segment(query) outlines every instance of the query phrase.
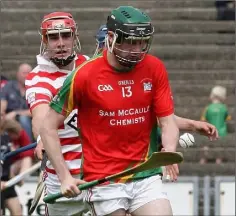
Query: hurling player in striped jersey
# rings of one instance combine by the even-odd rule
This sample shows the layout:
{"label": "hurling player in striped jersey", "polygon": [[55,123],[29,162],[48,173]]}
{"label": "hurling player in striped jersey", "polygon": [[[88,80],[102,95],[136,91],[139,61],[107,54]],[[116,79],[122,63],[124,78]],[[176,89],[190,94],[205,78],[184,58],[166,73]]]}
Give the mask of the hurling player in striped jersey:
{"label": "hurling player in striped jersey", "polygon": [[[70,13],[62,12],[54,12],[49,14],[45,15],[41,23],[41,42],[40,53],[37,57],[37,66],[29,73],[25,82],[26,88],[26,98],[32,114],[32,121],[34,137],[37,139],[37,146],[35,152],[36,157],[41,160],[42,156],[43,144],[39,135],[39,129],[43,123],[43,119],[49,108],[49,103],[59,90],[67,76],[77,67],[89,59],[88,56],[80,54],[80,44],[78,36],[77,25],[74,19]],[[80,169],[82,152],[81,141],[78,134],[77,127],[77,110],[75,107],[71,112],[67,119],[59,126],[58,134],[60,138],[61,150],[64,159],[70,174],[74,176],[76,184],[80,182]],[[83,195],[69,200],[65,199],[60,200],[60,203],[51,204],[47,205],[46,214],[53,215],[80,215],[82,212],[87,211],[82,201]],[[49,194],[60,192],[60,182],[56,172],[49,160],[48,162],[43,176],[46,186],[46,193]]]}

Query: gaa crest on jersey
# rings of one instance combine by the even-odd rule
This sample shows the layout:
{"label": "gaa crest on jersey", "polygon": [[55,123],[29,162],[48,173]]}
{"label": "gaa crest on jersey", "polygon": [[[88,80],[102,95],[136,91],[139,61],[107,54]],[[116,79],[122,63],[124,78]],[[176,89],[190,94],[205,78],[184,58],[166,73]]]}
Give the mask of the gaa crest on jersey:
{"label": "gaa crest on jersey", "polygon": [[145,78],[141,80],[141,83],[144,93],[147,93],[152,91],[152,79],[148,78]]}
{"label": "gaa crest on jersey", "polygon": [[150,82],[143,82],[143,86],[144,92],[147,92],[152,90],[152,83]]}

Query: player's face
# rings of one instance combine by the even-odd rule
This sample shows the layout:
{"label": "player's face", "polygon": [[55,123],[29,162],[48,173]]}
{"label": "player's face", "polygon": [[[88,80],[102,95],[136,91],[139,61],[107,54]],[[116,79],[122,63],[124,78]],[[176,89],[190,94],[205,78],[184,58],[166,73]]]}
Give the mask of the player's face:
{"label": "player's face", "polygon": [[140,39],[124,39],[120,44],[116,44],[115,48],[116,50],[116,54],[123,58],[133,62],[137,62],[141,60],[145,54],[148,47],[148,40]]}
{"label": "player's face", "polygon": [[49,57],[58,58],[66,58],[71,55],[73,51],[74,37],[73,33],[71,32],[59,32],[61,33],[52,34],[48,34],[47,39],[47,49]]}

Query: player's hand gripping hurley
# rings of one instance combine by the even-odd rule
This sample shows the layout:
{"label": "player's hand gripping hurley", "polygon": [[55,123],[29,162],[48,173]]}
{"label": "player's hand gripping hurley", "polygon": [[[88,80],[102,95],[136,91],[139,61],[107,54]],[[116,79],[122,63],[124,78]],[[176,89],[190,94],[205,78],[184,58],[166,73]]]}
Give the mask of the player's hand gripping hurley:
{"label": "player's hand gripping hurley", "polygon": [[[130,175],[136,173],[152,169],[159,167],[164,166],[181,163],[183,160],[183,156],[181,152],[156,152],[151,155],[151,156],[147,161],[137,166],[119,173],[112,175],[108,176],[104,178],[92,181],[78,186],[79,190],[84,190],[95,186],[104,183],[108,181],[112,181],[122,177]],[[56,194],[50,195],[44,198],[44,202],[47,203],[53,203],[58,199],[62,197],[63,197],[62,193],[58,193]]]}

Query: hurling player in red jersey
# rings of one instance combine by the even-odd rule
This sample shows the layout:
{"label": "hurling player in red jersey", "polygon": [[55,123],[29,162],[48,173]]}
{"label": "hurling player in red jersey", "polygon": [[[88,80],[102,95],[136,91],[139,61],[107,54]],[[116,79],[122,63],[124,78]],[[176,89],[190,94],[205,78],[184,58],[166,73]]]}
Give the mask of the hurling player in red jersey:
{"label": "hurling player in red jersey", "polygon": [[[175,115],[176,122],[180,130],[185,130],[190,131],[197,132],[203,135],[208,137],[211,141],[218,139],[218,132],[215,126],[206,122],[202,121],[198,121],[190,119],[185,118]],[[106,48],[105,40],[107,35],[107,29],[106,25],[101,25],[95,37],[96,41],[96,49],[94,55],[94,56],[102,54],[103,50],[107,49]]]}
{"label": "hurling player in red jersey", "polygon": [[[33,133],[38,143],[35,152],[38,159],[42,159],[42,153],[43,145],[39,135],[39,129],[48,110],[50,101],[57,93],[68,75],[77,67],[87,60],[89,60],[87,56],[80,54],[80,44],[78,36],[77,25],[71,14],[64,12],[54,12],[44,16],[42,21],[40,30],[42,38],[41,43],[40,53],[37,57],[37,66],[29,73],[25,82],[26,90],[26,98],[32,114]],[[82,151],[81,143],[77,129],[77,109],[75,108],[64,122],[60,126],[58,133],[60,139],[61,151],[66,164],[71,174],[80,182],[80,170]],[[69,201],[65,198],[58,203],[47,205],[46,214],[53,215],[71,215],[80,214],[85,211],[87,211],[83,202],[83,196],[81,195]],[[43,179],[46,185],[46,193],[49,194],[60,192],[60,183],[53,167],[48,160]]]}
{"label": "hurling player in red jersey", "polygon": [[[179,134],[179,130],[174,117],[174,107],[166,69],[162,61],[148,53],[154,31],[150,18],[140,10],[129,6],[122,6],[112,11],[107,21],[108,36],[106,40],[107,48],[102,55],[87,62],[80,66],[67,78],[58,94],[54,98],[50,104],[51,108],[45,118],[40,133],[50,160],[54,167],[62,184],[61,190],[65,197],[73,197],[80,193],[64,162],[60,149],[60,143],[57,133],[57,129],[74,107],[78,107],[79,122],[83,148],[83,177],[85,181],[91,181],[120,172],[143,162],[153,153],[154,145],[156,149],[157,142],[155,134],[158,120],[162,129],[162,143],[166,151],[176,151]],[[162,186],[162,169],[158,168],[154,170],[135,174],[104,185],[95,187],[87,191],[87,195],[85,198],[95,215],[124,215],[128,212],[134,215],[171,215],[172,211],[168,198]],[[169,166],[170,172],[178,176],[178,165]]]}
{"label": "hurling player in red jersey", "polygon": [[[212,141],[218,139],[218,132],[215,126],[206,122],[202,121],[198,121],[190,119],[185,118],[175,115],[176,122],[178,127],[179,127],[179,130],[197,132],[201,134],[202,135],[206,136]],[[94,56],[102,54],[103,50],[107,49],[106,48],[105,40],[107,35],[107,29],[106,25],[101,25],[95,37],[96,41],[96,49],[94,55]],[[167,166],[163,173],[167,178],[167,179],[174,180],[178,177],[169,169],[169,166]],[[153,147],[153,151],[157,151],[157,145]],[[161,140],[161,137],[157,137],[157,140]],[[157,133],[157,136],[159,136],[159,133]],[[166,149],[162,149],[163,152]]]}

